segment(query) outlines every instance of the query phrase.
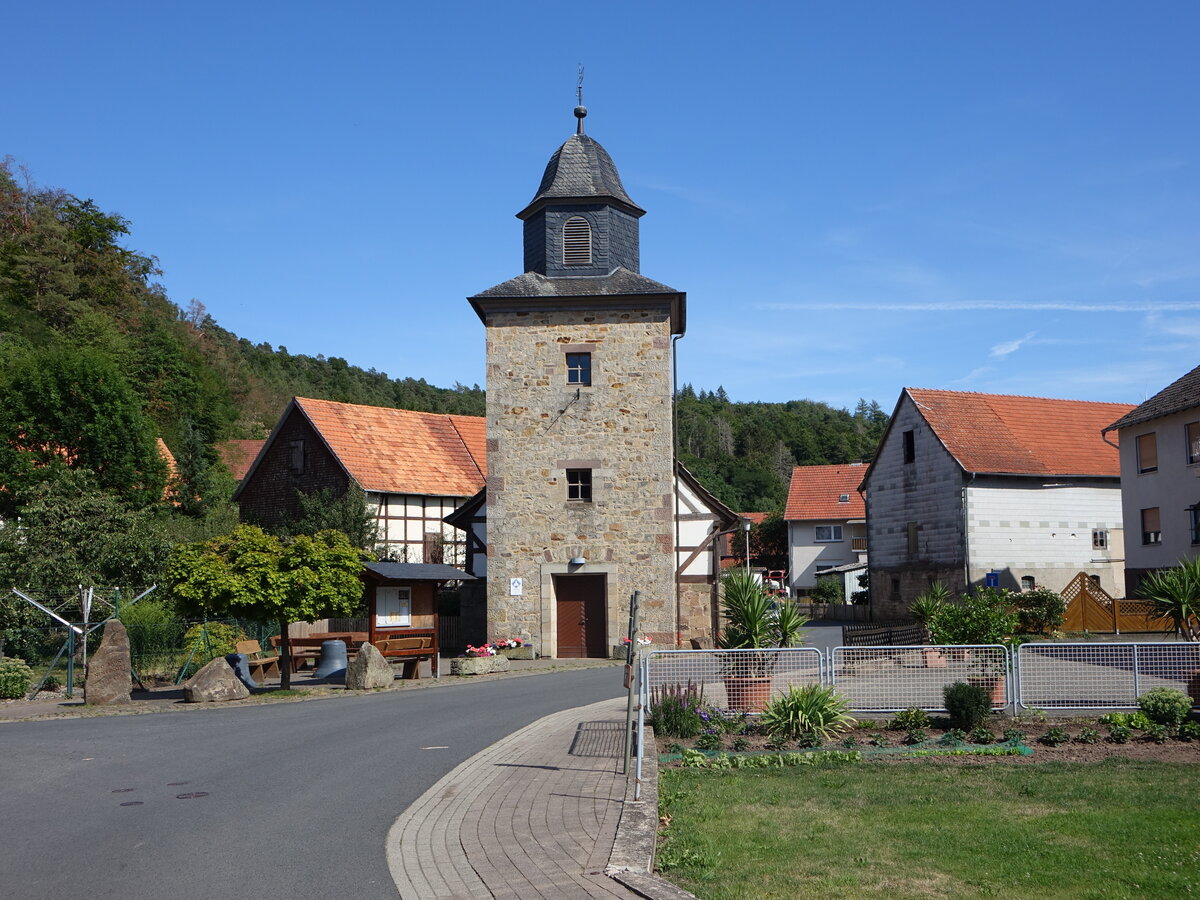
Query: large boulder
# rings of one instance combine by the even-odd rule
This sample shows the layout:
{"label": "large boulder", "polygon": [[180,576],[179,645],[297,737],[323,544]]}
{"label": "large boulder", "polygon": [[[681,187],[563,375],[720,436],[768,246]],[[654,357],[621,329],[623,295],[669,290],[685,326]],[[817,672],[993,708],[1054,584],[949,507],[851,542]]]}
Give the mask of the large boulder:
{"label": "large boulder", "polygon": [[347,666],[345,677],[345,687],[349,690],[368,690],[386,687],[392,684],[395,676],[391,665],[379,650],[369,643],[364,643],[359,649],[357,655]]}
{"label": "large boulder", "polygon": [[243,684],[225,658],[219,657],[214,659],[202,668],[191,678],[182,685],[185,702],[219,702],[244,699],[250,696],[250,690]]}
{"label": "large boulder", "polygon": [[474,675],[505,672],[510,671],[511,667],[510,661],[502,655],[495,656],[471,657],[458,657],[450,660],[450,670],[452,675]]}
{"label": "large boulder", "polygon": [[130,703],[132,689],[130,644],[125,626],[116,618],[105,623],[101,645],[89,660],[84,688],[85,705],[108,705]]}

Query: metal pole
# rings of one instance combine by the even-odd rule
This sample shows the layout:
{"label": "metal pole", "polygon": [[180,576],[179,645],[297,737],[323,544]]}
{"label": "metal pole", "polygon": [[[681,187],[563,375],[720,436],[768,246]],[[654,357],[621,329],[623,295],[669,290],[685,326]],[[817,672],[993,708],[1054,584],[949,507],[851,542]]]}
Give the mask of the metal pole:
{"label": "metal pole", "polygon": [[745,569],[748,576],[750,569],[750,536],[751,524],[749,520],[746,520],[744,524],[745,542]]}
{"label": "metal pole", "polygon": [[73,698],[74,672],[74,653],[75,631],[72,629],[68,629],[68,650],[67,663],[66,686],[66,698]]}
{"label": "metal pole", "polygon": [[625,752],[623,762],[622,774],[628,774],[629,763],[632,753],[634,710],[634,693],[636,682],[634,671],[634,665],[636,657],[635,649],[638,637],[638,609],[640,598],[640,591],[634,591],[630,599],[630,612],[628,633],[627,654],[625,669],[627,694],[626,729]]}

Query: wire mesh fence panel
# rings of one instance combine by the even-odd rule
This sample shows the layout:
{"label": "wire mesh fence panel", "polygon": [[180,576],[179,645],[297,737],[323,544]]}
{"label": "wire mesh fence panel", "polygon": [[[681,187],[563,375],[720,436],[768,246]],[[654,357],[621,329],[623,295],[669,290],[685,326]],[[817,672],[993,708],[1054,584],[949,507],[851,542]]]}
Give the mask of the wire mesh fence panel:
{"label": "wire mesh fence panel", "polygon": [[945,710],[944,688],[959,681],[980,685],[987,691],[994,709],[1002,709],[1009,704],[1009,657],[1007,649],[998,645],[934,645],[916,646],[906,645],[889,647],[837,647],[830,651],[830,663],[827,670],[829,682],[849,701],[850,708],[856,712],[891,712],[915,707],[929,711]]}
{"label": "wire mesh fence panel", "polygon": [[822,682],[823,658],[819,648],[780,648],[757,650],[701,650],[651,651],[645,655],[645,697],[649,703],[661,692],[688,689],[698,694],[704,702],[719,708],[758,712],[772,698],[786,692],[789,687]]}
{"label": "wire mesh fence panel", "polygon": [[1134,708],[1142,694],[1156,686],[1181,690],[1195,698],[1200,695],[1200,644],[1140,643],[1028,643],[1018,648],[1016,663],[1019,705],[1026,708],[1057,709],[1084,708]]}

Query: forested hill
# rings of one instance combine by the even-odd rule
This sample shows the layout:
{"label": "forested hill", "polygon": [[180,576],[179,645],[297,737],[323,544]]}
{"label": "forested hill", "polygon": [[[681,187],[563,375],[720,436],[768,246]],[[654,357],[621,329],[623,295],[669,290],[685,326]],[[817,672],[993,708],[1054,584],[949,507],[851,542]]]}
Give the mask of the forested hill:
{"label": "forested hill", "polygon": [[[220,327],[197,300],[182,308],[168,298],[155,257],[125,249],[131,223],[65,191],[36,187],[8,162],[0,165],[0,404],[0,427],[25,436],[25,450],[103,456],[102,440],[88,451],[54,432],[48,410],[62,399],[61,384],[91,385],[74,395],[80,406],[120,408],[103,428],[124,430],[128,444],[162,436],[179,461],[183,480],[216,461],[213,445],[225,439],[265,437],[292,395],[425,411],[483,415],[485,398],[479,386],[435,387],[416,377],[397,378],[352,366],[345,359],[292,355],[285,348],[249,342]],[[689,385],[679,393],[679,422],[683,461],[722,500],[739,511],[781,507],[791,465],[870,459],[887,418],[876,404],[861,403],[854,413],[807,400],[779,404],[730,402],[721,391],[697,394]],[[8,470],[21,464],[11,446],[9,463],[0,462],[0,484],[18,487],[26,480]],[[126,462],[126,472],[149,472],[153,463],[135,453]],[[64,409],[59,428],[80,430],[80,420]],[[203,493],[198,475],[193,493]]]}

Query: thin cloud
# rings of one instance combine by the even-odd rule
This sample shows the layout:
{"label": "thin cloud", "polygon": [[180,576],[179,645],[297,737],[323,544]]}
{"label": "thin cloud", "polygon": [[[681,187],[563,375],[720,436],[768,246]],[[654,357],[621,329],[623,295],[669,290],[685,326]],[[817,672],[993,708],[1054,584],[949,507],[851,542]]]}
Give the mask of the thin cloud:
{"label": "thin cloud", "polygon": [[993,358],[1002,358],[1010,355],[1032,339],[1038,332],[1032,331],[1020,338],[994,345],[991,349],[990,354]]}
{"label": "thin cloud", "polygon": [[756,308],[777,311],[847,310],[854,311],[931,312],[976,311],[1027,311],[1097,313],[1153,313],[1195,311],[1196,302],[1122,302],[1100,303],[1066,302],[986,301],[892,302],[828,302],[819,301],[808,303],[772,303],[756,304]]}

